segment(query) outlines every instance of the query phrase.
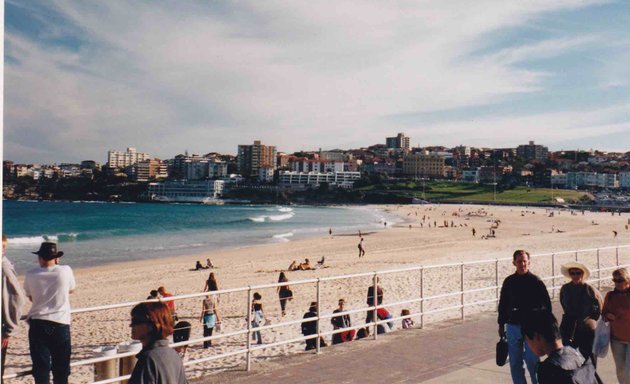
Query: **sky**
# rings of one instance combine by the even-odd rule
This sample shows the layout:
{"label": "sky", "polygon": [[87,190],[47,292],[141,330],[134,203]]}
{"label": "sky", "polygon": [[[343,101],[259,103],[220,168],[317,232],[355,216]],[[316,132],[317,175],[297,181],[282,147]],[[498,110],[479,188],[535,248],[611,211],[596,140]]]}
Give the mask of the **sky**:
{"label": "sky", "polygon": [[385,142],[385,138],[404,131],[413,146],[443,145],[447,146],[514,147],[532,140],[553,150],[578,149],[630,151],[630,1],[564,0],[333,1],[132,1],[6,0],[4,44],[4,159],[27,163],[77,162],[88,159],[105,162],[107,151],[134,147],[164,160],[181,153],[236,153],[238,144],[251,144],[256,138],[285,152],[341,148],[358,148]]}

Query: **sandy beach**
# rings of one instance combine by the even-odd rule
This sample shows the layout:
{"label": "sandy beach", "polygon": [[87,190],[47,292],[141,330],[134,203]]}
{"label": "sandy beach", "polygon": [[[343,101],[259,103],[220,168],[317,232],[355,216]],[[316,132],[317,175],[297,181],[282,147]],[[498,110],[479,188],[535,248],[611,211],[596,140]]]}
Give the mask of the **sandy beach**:
{"label": "sandy beach", "polygon": [[[319,237],[270,245],[233,249],[220,252],[124,263],[75,270],[78,288],[72,296],[73,309],[145,299],[150,290],[163,286],[176,295],[201,292],[210,271],[216,274],[220,289],[225,289],[277,282],[279,271],[286,269],[293,260],[310,259],[312,265],[324,256],[326,267],[315,270],[288,272],[289,281],[415,266],[510,257],[514,249],[525,249],[533,254],[630,244],[630,231],[626,228],[630,214],[612,215],[608,212],[552,211],[542,208],[476,206],[472,205],[415,205],[378,207],[400,216],[404,221],[380,231],[363,234],[366,253],[363,258],[358,258],[358,234],[337,234],[332,222],[333,236],[323,232]],[[94,348],[104,345],[114,345],[129,339],[129,308],[101,312],[74,314],[72,324],[73,360],[92,357]],[[295,299],[288,303],[287,315],[282,318],[275,288],[260,290],[266,315],[274,323],[300,319],[316,296],[314,283],[292,286]],[[365,306],[365,293],[371,278],[367,277],[322,284],[320,306],[326,314],[333,311],[339,298],[345,298],[349,309]],[[220,296],[219,313],[223,320],[223,333],[246,328],[246,294],[239,292]],[[381,280],[385,293],[384,303],[393,302],[418,290],[419,275],[407,273],[385,275]],[[7,372],[26,369],[30,364],[25,325],[13,337],[7,358]],[[201,298],[176,301],[179,318],[193,323],[192,338],[202,337],[202,328],[200,322]],[[211,349],[204,349],[198,344],[190,346],[188,359],[241,349],[245,344],[244,335],[216,341]],[[425,275],[425,294],[434,294],[447,289],[454,276],[459,280],[459,271],[446,268]],[[190,378],[243,365],[243,355],[188,367]],[[303,343],[271,347],[255,353],[257,361],[303,351]],[[493,264],[466,271],[470,278],[467,287],[494,282]],[[290,327],[263,332],[264,343],[299,337],[299,324]],[[73,369],[71,383],[91,382],[93,374],[91,367]],[[203,262],[209,257],[217,268],[212,270],[190,271],[197,259]],[[536,258],[532,263],[534,273],[549,274],[549,265]],[[501,280],[511,271],[509,262],[501,265]],[[353,325],[364,321],[365,314],[352,314]],[[72,266],[72,254],[62,257],[62,263]],[[630,262],[630,249],[621,255],[622,262]],[[327,321],[321,327],[327,331],[333,329]],[[393,315],[400,314],[400,307],[392,308]],[[30,377],[11,382],[31,382]]]}

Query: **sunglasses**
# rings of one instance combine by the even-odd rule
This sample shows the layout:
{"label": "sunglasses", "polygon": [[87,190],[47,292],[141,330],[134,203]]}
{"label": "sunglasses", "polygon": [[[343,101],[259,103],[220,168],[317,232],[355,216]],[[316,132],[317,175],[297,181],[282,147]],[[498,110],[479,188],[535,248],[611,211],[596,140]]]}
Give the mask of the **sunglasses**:
{"label": "sunglasses", "polygon": [[611,280],[615,283],[622,283],[626,281],[624,278],[614,278]]}
{"label": "sunglasses", "polygon": [[572,276],[578,276],[583,275],[583,271],[571,271],[568,273]]}

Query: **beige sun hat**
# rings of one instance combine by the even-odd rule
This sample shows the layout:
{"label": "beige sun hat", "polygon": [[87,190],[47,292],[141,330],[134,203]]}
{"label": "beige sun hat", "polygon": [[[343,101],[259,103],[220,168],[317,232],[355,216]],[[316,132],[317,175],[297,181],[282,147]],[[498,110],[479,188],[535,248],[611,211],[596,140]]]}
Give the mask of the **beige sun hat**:
{"label": "beige sun hat", "polygon": [[587,280],[590,276],[590,271],[584,264],[576,262],[570,262],[561,266],[561,273],[566,277],[570,279],[571,277],[569,273],[570,269],[578,269],[582,270],[584,274],[583,276],[583,280]]}

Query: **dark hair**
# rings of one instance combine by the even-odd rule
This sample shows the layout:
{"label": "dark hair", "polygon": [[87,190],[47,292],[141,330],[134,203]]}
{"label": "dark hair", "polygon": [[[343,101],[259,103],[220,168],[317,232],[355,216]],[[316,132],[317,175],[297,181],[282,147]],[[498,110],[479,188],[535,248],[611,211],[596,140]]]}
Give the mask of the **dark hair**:
{"label": "dark hair", "polygon": [[513,261],[514,259],[515,261],[518,256],[523,255],[527,256],[528,261],[530,259],[530,255],[527,251],[523,250],[516,250],[513,255]]}
{"label": "dark hair", "polygon": [[156,290],[151,290],[150,292],[150,296],[153,297],[157,298],[158,295],[158,291]]}
{"label": "dark hair", "polygon": [[540,335],[547,343],[552,343],[556,340],[561,339],[561,335],[559,329],[557,320],[551,312],[546,310],[541,310],[537,311],[533,311],[526,315],[522,320],[521,328],[523,335],[524,335],[533,340],[536,334]]}
{"label": "dark hair", "polygon": [[256,291],[253,295],[253,298],[256,300],[261,300],[262,296],[257,292]]}
{"label": "dark hair", "polygon": [[288,279],[283,271],[281,271],[278,280],[279,283],[284,282],[288,282]]}
{"label": "dark hair", "polygon": [[218,290],[218,284],[214,272],[211,272],[209,275],[207,283],[208,285],[208,291],[214,291]]}
{"label": "dark hair", "polygon": [[150,333],[152,339],[154,340],[165,339],[173,333],[174,327],[172,314],[169,308],[163,302],[153,302],[149,303],[141,303],[135,306],[131,311],[132,322],[135,318],[141,321],[149,323],[152,325]]}

